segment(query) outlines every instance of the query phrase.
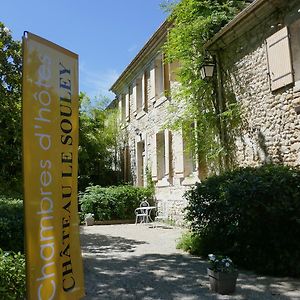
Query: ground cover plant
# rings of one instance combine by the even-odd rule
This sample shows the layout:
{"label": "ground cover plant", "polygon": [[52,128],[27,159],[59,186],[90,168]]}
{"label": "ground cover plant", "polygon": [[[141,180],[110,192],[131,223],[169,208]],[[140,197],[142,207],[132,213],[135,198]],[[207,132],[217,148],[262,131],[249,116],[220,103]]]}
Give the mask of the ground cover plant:
{"label": "ground cover plant", "polygon": [[205,257],[210,253],[229,255],[239,266],[257,271],[261,273],[284,276],[300,276],[300,224],[300,173],[298,169],[275,165],[266,165],[258,168],[245,168],[227,172],[219,176],[213,176],[197,185],[186,193],[185,197],[189,203],[186,209],[186,219],[190,224],[193,235],[190,240],[198,239],[197,246],[193,251]]}

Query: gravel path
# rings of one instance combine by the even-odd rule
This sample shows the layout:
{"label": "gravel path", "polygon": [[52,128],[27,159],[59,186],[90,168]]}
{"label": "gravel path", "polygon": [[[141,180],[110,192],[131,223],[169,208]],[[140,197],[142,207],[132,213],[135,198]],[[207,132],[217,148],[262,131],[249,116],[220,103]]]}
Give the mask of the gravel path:
{"label": "gravel path", "polygon": [[248,272],[243,272],[239,274],[235,295],[228,296],[211,293],[206,272],[207,262],[176,249],[176,241],[181,235],[183,229],[164,226],[152,228],[146,225],[129,225],[109,225],[81,227],[81,239],[84,262],[86,295],[85,300],[94,299],[143,299],[147,300],[158,299],[168,300],[173,299],[185,299],[189,300],[200,299],[242,299],[253,300],[257,299],[288,300],[300,300],[300,281],[287,278],[273,278],[255,275]]}

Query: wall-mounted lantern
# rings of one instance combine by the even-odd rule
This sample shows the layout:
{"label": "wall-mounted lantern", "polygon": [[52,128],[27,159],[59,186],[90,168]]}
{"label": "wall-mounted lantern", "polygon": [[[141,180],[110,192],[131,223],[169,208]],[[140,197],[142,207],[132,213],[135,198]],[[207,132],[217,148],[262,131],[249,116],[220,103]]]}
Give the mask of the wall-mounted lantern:
{"label": "wall-mounted lantern", "polygon": [[201,67],[200,71],[201,77],[203,80],[208,79],[212,77],[214,72],[214,67],[215,67],[214,63],[210,62],[204,62],[202,66]]}

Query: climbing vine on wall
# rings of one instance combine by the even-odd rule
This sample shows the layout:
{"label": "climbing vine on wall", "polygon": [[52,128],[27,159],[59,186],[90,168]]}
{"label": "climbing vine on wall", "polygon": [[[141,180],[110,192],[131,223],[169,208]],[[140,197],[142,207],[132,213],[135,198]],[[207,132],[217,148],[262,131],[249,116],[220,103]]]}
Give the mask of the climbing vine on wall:
{"label": "climbing vine on wall", "polygon": [[173,25],[170,30],[168,36],[168,40],[164,48],[166,55],[166,60],[169,62],[179,61],[178,76],[180,84],[173,92],[172,96],[173,100],[170,106],[173,113],[171,118],[167,121],[167,125],[173,129],[183,128],[184,135],[191,131],[191,123],[197,124],[193,128],[193,138],[189,139],[191,147],[198,153],[200,160],[207,162],[211,160],[218,160],[218,170],[227,168],[229,163],[227,158],[231,149],[229,132],[237,123],[239,112],[238,108],[230,92],[223,91],[224,103],[220,105],[218,101],[217,82],[216,78],[210,81],[201,80],[200,69],[208,54],[205,50],[204,44],[242,9],[245,5],[244,1],[238,0],[183,0],[181,1],[165,1],[162,5],[163,8],[170,11],[170,20]]}

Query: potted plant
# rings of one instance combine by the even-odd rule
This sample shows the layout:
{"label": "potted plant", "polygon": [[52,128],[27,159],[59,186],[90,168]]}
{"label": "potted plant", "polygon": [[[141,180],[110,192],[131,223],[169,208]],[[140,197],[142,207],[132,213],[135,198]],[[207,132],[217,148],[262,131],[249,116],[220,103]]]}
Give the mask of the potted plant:
{"label": "potted plant", "polygon": [[94,225],[94,214],[90,213],[87,213],[85,216],[85,222],[86,226],[90,226]]}
{"label": "potted plant", "polygon": [[229,257],[220,255],[209,254],[208,259],[209,257],[210,266],[207,270],[209,278],[211,291],[216,292],[220,294],[232,294],[235,290],[238,273],[232,261]]}

